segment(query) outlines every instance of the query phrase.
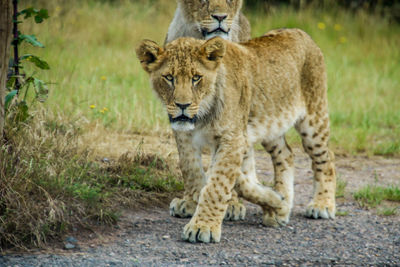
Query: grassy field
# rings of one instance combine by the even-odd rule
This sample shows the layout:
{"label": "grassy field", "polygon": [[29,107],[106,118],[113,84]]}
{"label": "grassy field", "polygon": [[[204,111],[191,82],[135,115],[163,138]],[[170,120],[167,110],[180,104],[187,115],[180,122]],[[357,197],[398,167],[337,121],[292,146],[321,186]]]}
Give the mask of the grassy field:
{"label": "grassy field", "polygon": [[[168,127],[165,112],[150,88],[147,75],[141,68],[133,50],[140,40],[146,38],[162,43],[175,7],[165,1],[124,1],[111,3],[104,1],[68,1],[68,3],[61,1],[42,2],[42,6],[49,9],[51,17],[45,24],[36,25],[26,24],[24,30],[28,32],[34,32],[45,45],[46,49],[36,49],[35,53],[39,54],[50,63],[52,69],[37,75],[53,83],[46,107],[70,121],[82,117],[90,121],[99,121],[109,129],[126,132],[142,132],[167,131]],[[271,29],[285,27],[296,27],[306,30],[322,49],[325,55],[328,72],[330,112],[332,128],[332,146],[351,153],[364,152],[371,154],[399,155],[400,151],[400,26],[391,24],[387,20],[362,13],[352,14],[339,10],[322,11],[308,10],[297,12],[286,9],[279,9],[267,15],[261,11],[249,10],[244,11],[251,21],[254,36],[258,36]],[[299,141],[291,135],[291,140]]]}

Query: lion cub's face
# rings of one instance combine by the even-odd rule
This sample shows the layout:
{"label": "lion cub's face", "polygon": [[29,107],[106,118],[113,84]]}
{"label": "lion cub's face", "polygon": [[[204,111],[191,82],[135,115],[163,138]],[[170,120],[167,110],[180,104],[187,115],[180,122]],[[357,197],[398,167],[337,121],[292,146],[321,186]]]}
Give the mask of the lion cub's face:
{"label": "lion cub's face", "polygon": [[237,19],[237,16],[242,6],[242,0],[179,0],[179,4],[183,9],[185,16],[190,22],[195,23],[206,40],[216,36],[219,36],[225,39],[228,39],[232,24],[234,19]]}
{"label": "lion cub's face", "polygon": [[144,40],[135,51],[143,67],[150,75],[151,84],[166,107],[172,128],[178,131],[186,131],[193,130],[197,122],[206,119],[214,104],[215,100],[215,83],[217,72],[221,59],[225,53],[225,42],[220,38],[214,38],[208,41],[203,41],[190,38],[180,38],[161,48],[154,41]]}

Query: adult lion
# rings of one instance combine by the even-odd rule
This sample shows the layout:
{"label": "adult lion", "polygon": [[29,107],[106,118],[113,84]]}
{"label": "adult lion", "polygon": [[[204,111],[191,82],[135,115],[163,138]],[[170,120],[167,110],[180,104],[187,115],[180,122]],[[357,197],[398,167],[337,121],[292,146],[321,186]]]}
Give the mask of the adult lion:
{"label": "adult lion", "polygon": [[[241,44],[230,42],[217,37],[206,41],[189,38],[180,38],[162,48],[152,41],[146,40],[142,42],[136,51],[143,67],[150,75],[151,84],[165,106],[176,137],[185,186],[196,198],[198,204],[191,220],[184,228],[183,239],[193,242],[220,242],[222,220],[232,197],[233,188],[246,199],[261,206],[264,212],[263,221],[265,225],[283,225],[288,222],[293,200],[293,177],[294,169],[292,152],[285,140],[285,134],[293,125],[301,136],[304,148],[311,158],[314,175],[314,196],[307,208],[306,215],[315,218],[335,218],[335,195],[336,179],[333,153],[328,149],[329,126],[326,74],[323,56],[319,48],[305,32],[295,29],[272,31],[263,36]],[[261,142],[272,158],[275,174],[274,190],[258,183],[254,166],[253,145],[257,142]],[[201,148],[206,145],[210,146],[212,151],[212,161],[206,177],[201,166]]]}
{"label": "adult lion", "polygon": [[242,0],[178,0],[178,5],[172,22],[169,27],[165,42],[168,43],[180,37],[193,37],[199,39],[208,39],[217,36],[236,42],[246,41],[250,39],[250,25],[247,19],[241,12]]}

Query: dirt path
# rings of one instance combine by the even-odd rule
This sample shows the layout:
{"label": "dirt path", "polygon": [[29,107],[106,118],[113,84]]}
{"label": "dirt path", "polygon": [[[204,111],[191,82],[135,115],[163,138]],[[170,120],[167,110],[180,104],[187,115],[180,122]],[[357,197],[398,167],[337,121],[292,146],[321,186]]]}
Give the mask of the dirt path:
{"label": "dirt path", "polygon": [[[311,266],[321,265],[388,266],[400,266],[400,215],[390,216],[377,216],[375,210],[361,209],[351,196],[351,193],[367,184],[387,185],[392,184],[400,185],[400,159],[369,158],[359,157],[337,157],[337,170],[339,178],[348,182],[345,197],[338,199],[338,210],[347,211],[348,215],[338,217],[333,221],[307,219],[302,214],[311,196],[312,185],[310,161],[300,150],[296,150],[295,204],[289,225],[282,228],[268,228],[261,225],[261,211],[257,206],[247,203],[248,210],[245,221],[235,222],[224,222],[221,243],[217,244],[192,244],[181,241],[181,230],[188,220],[170,217],[167,208],[157,208],[126,212],[116,230],[106,232],[96,239],[86,240],[77,233],[74,237],[78,239],[79,248],[71,251],[65,251],[57,249],[50,252],[41,252],[34,255],[16,255],[0,256],[0,266],[186,266],[234,265],[239,266],[292,265]],[[272,167],[268,154],[257,152],[257,167],[259,176],[266,182],[272,181]]]}

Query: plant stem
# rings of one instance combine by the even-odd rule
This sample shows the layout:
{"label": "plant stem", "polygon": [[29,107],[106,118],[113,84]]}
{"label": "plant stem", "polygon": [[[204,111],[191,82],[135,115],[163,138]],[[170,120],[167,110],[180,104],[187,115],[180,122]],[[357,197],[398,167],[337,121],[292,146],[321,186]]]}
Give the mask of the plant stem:
{"label": "plant stem", "polygon": [[17,3],[18,5],[18,0],[13,0],[13,9],[14,7],[13,14],[13,33],[14,41],[13,39],[14,53],[14,75],[16,76],[15,87],[15,91],[16,89],[19,93],[19,90],[21,86],[19,80],[19,64],[18,45],[19,36],[18,31],[18,10]]}

